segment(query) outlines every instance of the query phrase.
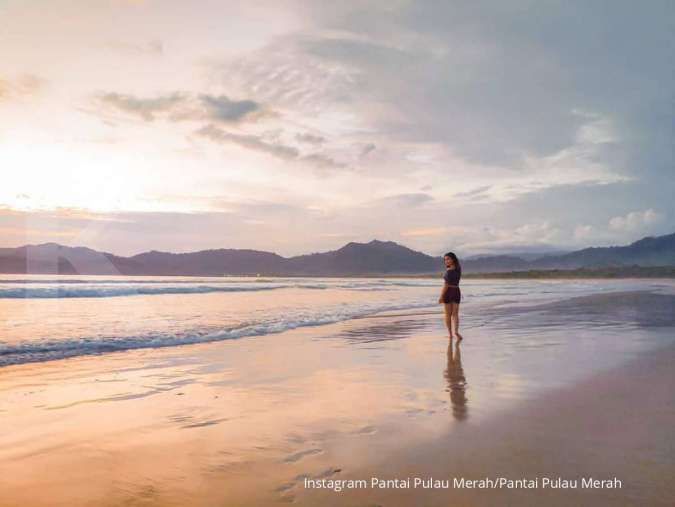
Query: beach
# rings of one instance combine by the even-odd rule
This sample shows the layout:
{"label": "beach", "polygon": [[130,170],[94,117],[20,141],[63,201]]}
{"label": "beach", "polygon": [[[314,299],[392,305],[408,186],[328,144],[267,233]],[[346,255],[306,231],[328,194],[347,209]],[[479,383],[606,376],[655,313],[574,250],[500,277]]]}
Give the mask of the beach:
{"label": "beach", "polygon": [[657,2],[267,1],[0,0],[0,507],[675,507],[675,179],[673,173],[675,2]]}
{"label": "beach", "polygon": [[243,280],[224,288],[215,281],[153,281],[150,292],[126,281],[75,281],[54,290],[53,280],[5,281],[0,286],[0,314],[4,329],[0,386],[0,506],[158,505],[237,506],[269,505],[382,506],[415,505],[671,505],[674,495],[675,449],[671,431],[675,424],[675,285],[671,280],[593,281],[473,281],[463,284],[462,344],[449,344],[440,306],[432,304],[439,288],[433,281],[342,280],[268,281],[251,288]]}

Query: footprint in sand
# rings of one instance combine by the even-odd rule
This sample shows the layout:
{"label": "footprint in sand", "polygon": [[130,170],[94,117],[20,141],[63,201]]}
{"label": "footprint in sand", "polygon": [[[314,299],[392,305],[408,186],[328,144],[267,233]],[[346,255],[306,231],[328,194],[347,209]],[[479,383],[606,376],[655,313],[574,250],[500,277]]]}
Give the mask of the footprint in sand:
{"label": "footprint in sand", "polygon": [[177,423],[185,423],[193,420],[193,418],[191,415],[187,415],[175,414],[176,415],[172,415],[167,418],[170,422]]}
{"label": "footprint in sand", "polygon": [[290,494],[288,495],[284,495],[280,496],[279,500],[282,502],[289,503],[291,503],[295,501],[295,496]]}
{"label": "footprint in sand", "polygon": [[291,463],[296,462],[305,457],[311,455],[315,455],[323,452],[323,450],[319,448],[313,448],[305,450],[289,455],[282,461],[286,463]]}
{"label": "footprint in sand", "polygon": [[356,434],[363,435],[371,435],[376,433],[378,429],[374,426],[370,425],[369,426],[365,426],[353,432]]}
{"label": "footprint in sand", "polygon": [[295,498],[294,494],[289,491],[295,487],[306,479],[325,479],[342,471],[342,468],[330,467],[325,470],[317,474],[313,475],[305,473],[297,475],[292,480],[277,487],[274,491],[278,493],[283,493],[279,499],[284,502],[293,502]]}
{"label": "footprint in sand", "polygon": [[304,443],[307,439],[301,435],[292,433],[294,434],[291,434],[287,435],[286,439],[291,442],[298,443]]}
{"label": "footprint in sand", "polygon": [[420,408],[410,408],[405,410],[405,413],[410,416],[414,416],[424,412],[424,410]]}
{"label": "footprint in sand", "polygon": [[320,473],[313,476],[314,479],[324,479],[329,477],[342,471],[342,469],[340,468],[332,467],[327,469]]}
{"label": "footprint in sand", "polygon": [[292,481],[281,485],[276,488],[275,487],[275,491],[281,493],[287,491],[291,489],[296,485],[296,481]]}
{"label": "footprint in sand", "polygon": [[229,420],[229,418],[222,418],[218,419],[214,419],[181,426],[181,429],[185,429],[198,428],[215,425],[225,421]]}

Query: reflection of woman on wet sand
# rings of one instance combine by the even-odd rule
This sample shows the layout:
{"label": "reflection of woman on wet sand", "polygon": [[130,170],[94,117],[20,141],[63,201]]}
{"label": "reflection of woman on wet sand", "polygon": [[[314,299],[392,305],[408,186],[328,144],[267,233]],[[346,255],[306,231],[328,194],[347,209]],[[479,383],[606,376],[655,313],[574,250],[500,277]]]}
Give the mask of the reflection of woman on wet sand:
{"label": "reflection of woman on wet sand", "polygon": [[444,276],[444,284],[442,292],[438,302],[444,305],[445,317],[445,321],[449,334],[450,338],[456,337],[459,340],[464,339],[459,332],[459,306],[461,298],[461,293],[459,287],[459,283],[461,276],[461,266],[457,257],[453,252],[447,252],[444,257],[446,269]]}
{"label": "reflection of woman on wet sand", "polygon": [[449,342],[447,354],[448,359],[447,364],[447,368],[444,375],[448,383],[448,389],[452,406],[453,417],[458,420],[465,420],[468,416],[467,400],[465,391],[466,385],[466,380],[461,362],[460,345],[458,340],[453,351],[453,341]]}

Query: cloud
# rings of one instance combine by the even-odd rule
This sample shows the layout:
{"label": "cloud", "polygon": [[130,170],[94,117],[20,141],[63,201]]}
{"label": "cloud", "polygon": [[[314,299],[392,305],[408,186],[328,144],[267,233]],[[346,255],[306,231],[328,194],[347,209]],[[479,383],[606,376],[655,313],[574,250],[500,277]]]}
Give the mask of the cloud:
{"label": "cloud", "polygon": [[232,100],[225,95],[215,96],[203,94],[199,98],[206,111],[208,119],[226,122],[227,123],[236,122],[253,113],[260,110],[260,104],[251,100],[242,100],[240,101]]}
{"label": "cloud", "polygon": [[627,232],[645,229],[650,227],[655,224],[659,223],[663,218],[662,214],[652,208],[642,211],[636,211],[630,212],[624,216],[615,216],[609,220],[609,228],[614,231],[623,232]]}
{"label": "cloud", "polygon": [[480,186],[468,191],[463,192],[459,192],[453,195],[453,197],[458,198],[476,198],[485,197],[493,186],[489,185],[484,186]]}
{"label": "cloud", "polygon": [[161,113],[167,113],[186,100],[186,95],[180,92],[149,98],[139,98],[132,95],[112,92],[102,94],[98,96],[99,103],[113,108],[124,113],[138,116],[146,121],[154,121],[157,115]]}
{"label": "cloud", "polygon": [[403,237],[415,237],[440,236],[448,233],[448,229],[445,227],[433,227],[429,228],[423,228],[404,230],[399,234]]}
{"label": "cloud", "polygon": [[[355,106],[372,127],[392,141],[443,143],[465,161],[516,169],[524,152],[534,159],[542,159],[574,145],[616,140],[612,150],[595,150],[593,162],[619,174],[654,173],[664,176],[673,163],[672,139],[673,125],[667,113],[672,107],[675,74],[662,62],[670,60],[675,34],[669,24],[674,5],[658,1],[636,13],[630,2],[618,2],[610,12],[591,2],[578,6],[563,2],[550,3],[537,10],[537,16],[522,16],[528,2],[470,4],[419,0],[388,5],[367,2],[357,10],[350,3],[317,6],[309,10],[318,28],[298,44],[304,54],[318,59],[324,67],[342,69],[351,78],[340,91],[342,104]],[[611,121],[613,130],[602,129],[577,111],[589,111]],[[626,26],[635,36],[626,38]],[[378,19],[378,24],[366,23],[367,19]],[[575,20],[572,34],[568,20]]]}
{"label": "cloud", "polygon": [[310,133],[297,133],[295,137],[298,142],[314,145],[318,145],[322,144],[326,141],[325,137],[319,135],[315,135]]}
{"label": "cloud", "polygon": [[491,252],[526,251],[550,249],[552,245],[560,244],[565,238],[563,230],[556,225],[544,220],[537,222],[531,222],[514,226],[504,226],[498,227],[491,225],[469,229],[459,242],[458,249],[464,252],[478,253]]}
{"label": "cloud", "polygon": [[354,238],[354,235],[351,233],[346,233],[336,232],[334,233],[322,233],[318,234],[319,237],[326,238],[337,238],[342,239],[345,241],[350,238]]}
{"label": "cloud", "polygon": [[347,165],[336,161],[335,159],[326,155],[319,153],[311,153],[313,154],[306,155],[300,158],[301,161],[310,165],[318,169],[342,169],[347,167]]}
{"label": "cloud", "polygon": [[551,224],[547,221],[542,221],[544,222],[529,223],[516,227],[513,233],[516,239],[527,241],[539,241],[550,242],[555,240],[561,232],[559,228]]}
{"label": "cloud", "polygon": [[374,201],[379,205],[385,204],[397,207],[417,207],[434,200],[432,196],[426,193],[420,193],[408,193],[389,196]]}
{"label": "cloud", "polygon": [[215,122],[229,124],[254,120],[266,115],[271,115],[270,111],[265,111],[260,104],[252,100],[234,100],[225,95],[216,95],[202,94],[195,96],[188,93],[176,91],[172,93],[153,97],[140,97],[133,95],[114,92],[103,93],[96,96],[95,100],[100,109],[92,111],[96,114],[106,113],[110,109],[129,115],[137,116],[148,122],[154,121],[160,116],[169,121],[176,122],[186,121],[201,122]]}
{"label": "cloud", "polygon": [[0,77],[0,101],[34,95],[43,89],[46,84],[46,80],[34,74],[25,74],[13,79]]}
{"label": "cloud", "polygon": [[[568,61],[564,67],[555,57],[562,50],[542,36],[539,25],[524,21],[525,34],[512,27],[522,22],[520,9],[506,6],[498,9],[499,15],[486,7],[441,6],[423,1],[412,3],[398,3],[386,9],[372,2],[362,7],[357,15],[352,5],[310,8],[315,30],[281,36],[263,48],[217,66],[213,76],[234,89],[250,91],[252,99],[283,109],[285,118],[296,124],[318,127],[327,146],[349,139],[355,148],[349,159],[372,172],[385,171],[393,178],[410,173],[423,165],[442,184],[454,172],[464,187],[493,187],[473,197],[485,200],[509,200],[556,185],[587,184],[604,185],[633,178],[624,146],[627,134],[621,108],[606,105],[607,91],[594,88],[591,98],[576,92],[569,82],[584,90],[587,68]],[[436,146],[434,156],[414,151],[408,156],[400,154],[404,146]],[[546,20],[570,14],[556,4],[543,14]],[[379,19],[377,28],[363,23],[362,16]],[[376,148],[371,139],[377,139],[378,157],[366,157]],[[604,76],[591,76],[604,84]],[[584,25],[587,37],[592,27]],[[574,44],[563,37],[561,42]]]}
{"label": "cloud", "polygon": [[564,185],[590,184],[595,186],[630,181],[633,177],[616,171],[603,155],[609,151],[618,150],[617,141],[613,134],[613,124],[606,116],[588,113],[583,116],[585,122],[576,128],[572,143],[553,153],[543,156],[537,156],[533,153],[524,153],[521,162],[514,166],[515,171],[509,173],[505,171],[502,181],[493,185],[494,195],[503,198],[513,198],[524,193],[540,191],[547,188]]}
{"label": "cloud", "polygon": [[360,158],[363,158],[376,149],[376,145],[372,143],[367,143],[361,150],[360,154]]}
{"label": "cloud", "polygon": [[574,230],[573,235],[575,240],[586,240],[592,238],[593,234],[594,234],[594,230],[593,226],[589,225],[578,225]]}
{"label": "cloud", "polygon": [[156,56],[160,56],[164,54],[164,43],[160,40],[151,40],[143,43],[135,43],[124,41],[115,41],[105,44],[106,47],[119,51],[131,54]]}
{"label": "cloud", "polygon": [[262,152],[284,160],[290,160],[297,159],[299,152],[295,147],[280,144],[265,142],[260,136],[241,134],[236,134],[225,131],[213,125],[207,125],[196,132],[198,135],[219,143],[232,143],[254,151]]}
{"label": "cloud", "polygon": [[215,76],[224,86],[242,91],[246,90],[253,94],[256,100],[298,112],[313,114],[326,113],[327,108],[333,110],[338,103],[349,98],[357,81],[357,71],[348,65],[341,65],[334,62],[327,62],[308,51],[306,45],[309,36],[295,34],[279,38],[260,49],[223,62],[214,66]]}
{"label": "cloud", "polygon": [[[233,132],[222,129],[219,124],[237,124],[257,120],[266,116],[274,116],[253,99],[235,100],[225,95],[201,94],[195,98],[186,93],[179,92],[147,98],[142,98],[127,94],[111,92],[99,95],[96,99],[103,105],[121,112],[139,117],[148,122],[153,121],[161,115],[169,121],[178,122],[185,121],[200,122],[205,121],[210,122],[197,130],[196,134],[214,142],[235,144],[250,150],[265,153],[284,161],[295,161],[318,170],[318,174],[328,169],[344,169],[348,165],[325,152],[304,153],[300,148],[282,140],[284,129],[278,128],[262,134],[252,133]],[[294,139],[299,143],[314,146],[324,144],[325,137],[305,132],[295,134]]]}
{"label": "cloud", "polygon": [[251,134],[240,134],[229,132],[210,124],[201,128],[195,132],[198,135],[218,143],[228,143],[235,144],[250,150],[265,153],[285,161],[295,161],[313,168],[320,172],[329,169],[345,169],[347,165],[337,161],[331,157],[323,153],[313,153],[302,155],[298,148],[277,141],[273,142],[266,140],[263,136]]}

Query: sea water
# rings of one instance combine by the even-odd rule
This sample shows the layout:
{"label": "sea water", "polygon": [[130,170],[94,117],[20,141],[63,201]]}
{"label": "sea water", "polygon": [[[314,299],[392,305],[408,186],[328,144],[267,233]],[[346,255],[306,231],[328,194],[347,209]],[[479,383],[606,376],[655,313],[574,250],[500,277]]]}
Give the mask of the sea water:
{"label": "sea water", "polygon": [[[299,327],[316,326],[387,313],[417,315],[442,312],[437,302],[443,279],[421,278],[274,278],[244,277],[121,277],[87,276],[0,275],[0,366],[53,360],[83,355],[111,353],[130,349],[167,347],[235,339],[253,339],[257,336],[278,333]],[[637,290],[674,292],[672,280],[492,280],[464,279],[462,283],[462,325],[466,328],[480,325],[498,310],[564,300],[584,295]]]}

